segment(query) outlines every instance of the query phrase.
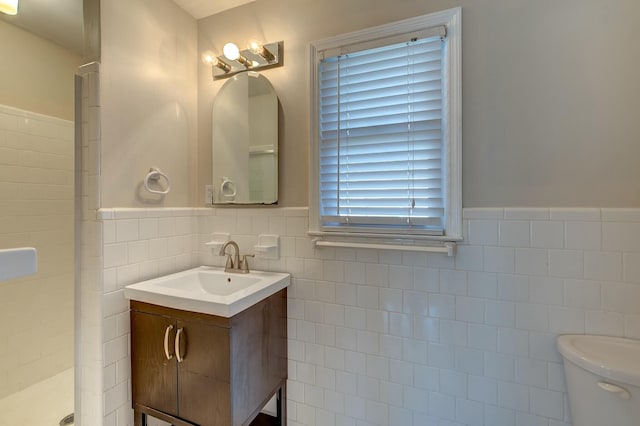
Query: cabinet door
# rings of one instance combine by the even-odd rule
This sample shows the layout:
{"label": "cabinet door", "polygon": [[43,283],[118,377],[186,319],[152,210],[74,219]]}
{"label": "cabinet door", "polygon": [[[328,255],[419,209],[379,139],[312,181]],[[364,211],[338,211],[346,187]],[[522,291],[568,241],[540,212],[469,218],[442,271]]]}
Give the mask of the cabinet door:
{"label": "cabinet door", "polygon": [[231,415],[230,408],[230,386],[229,329],[193,321],[179,320],[177,330],[181,330],[179,344],[182,361],[178,363],[178,394],[179,416],[202,426],[226,426],[230,424]]}
{"label": "cabinet door", "polygon": [[[176,328],[175,320],[163,316],[131,311],[131,320],[132,395],[134,403],[140,404],[171,415],[178,415],[177,398],[177,366],[174,353],[174,343]],[[167,339],[167,351],[172,358],[168,359],[165,352],[165,335]]]}

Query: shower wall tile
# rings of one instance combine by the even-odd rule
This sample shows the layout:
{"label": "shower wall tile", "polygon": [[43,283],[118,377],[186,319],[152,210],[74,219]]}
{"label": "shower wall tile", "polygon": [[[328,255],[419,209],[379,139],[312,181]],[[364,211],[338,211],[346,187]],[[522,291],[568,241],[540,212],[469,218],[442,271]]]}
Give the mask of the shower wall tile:
{"label": "shower wall tile", "polygon": [[0,322],[6,325],[0,332],[0,398],[73,367],[74,317],[73,255],[74,127],[73,122],[0,105],[0,248],[31,246],[38,250],[38,273],[32,276],[0,283]]}
{"label": "shower wall tile", "polygon": [[640,315],[625,315],[624,318],[625,321],[624,326],[624,335],[629,338],[640,339]]}

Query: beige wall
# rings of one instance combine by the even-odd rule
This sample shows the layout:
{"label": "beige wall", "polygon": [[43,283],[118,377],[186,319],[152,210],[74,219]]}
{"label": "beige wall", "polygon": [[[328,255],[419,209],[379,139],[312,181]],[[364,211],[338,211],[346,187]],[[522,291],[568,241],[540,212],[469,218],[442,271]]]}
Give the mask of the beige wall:
{"label": "beige wall", "polygon": [[82,65],[82,57],[46,40],[0,20],[0,56],[3,64],[0,68],[0,104],[7,105],[22,109],[68,120],[72,120],[74,116],[73,92],[74,76],[78,66]]}
{"label": "beige wall", "polygon": [[[640,42],[640,33],[634,30],[640,15],[640,3],[635,0],[535,0],[397,0],[336,0],[314,1],[288,0],[261,0],[198,21],[199,51],[210,49],[219,52],[226,41],[241,43],[252,37],[285,42],[285,66],[265,72],[279,95],[284,114],[282,127],[280,204],[286,206],[307,206],[307,173],[309,138],[309,72],[308,45],[311,41],[371,26],[458,6],[463,8],[463,199],[465,207],[504,206],[639,206],[640,144],[636,143],[640,125],[637,115],[640,110],[640,57],[635,53]],[[223,81],[212,82],[208,68],[200,64],[198,103],[198,195],[210,180],[211,105]]]}
{"label": "beige wall", "polygon": [[[196,87],[197,77],[196,20],[169,0],[110,0],[102,3],[101,12],[101,129],[102,145],[101,182],[102,186],[101,207],[162,206],[186,206],[191,204],[192,192],[195,188],[194,154],[196,141]],[[146,192],[142,184],[150,167],[158,167],[171,178],[171,192],[163,197]]]}

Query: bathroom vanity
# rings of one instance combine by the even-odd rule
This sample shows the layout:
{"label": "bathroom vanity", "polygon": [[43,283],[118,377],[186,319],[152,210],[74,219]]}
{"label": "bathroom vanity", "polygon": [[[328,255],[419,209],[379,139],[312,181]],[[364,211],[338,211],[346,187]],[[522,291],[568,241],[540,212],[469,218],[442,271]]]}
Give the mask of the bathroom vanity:
{"label": "bathroom vanity", "polygon": [[131,331],[132,395],[136,426],[146,426],[148,415],[170,423],[175,426],[247,426],[253,424],[260,411],[273,396],[277,395],[277,416],[272,423],[282,425],[285,414],[287,362],[286,287],[232,316],[227,317],[172,308],[131,299]]}

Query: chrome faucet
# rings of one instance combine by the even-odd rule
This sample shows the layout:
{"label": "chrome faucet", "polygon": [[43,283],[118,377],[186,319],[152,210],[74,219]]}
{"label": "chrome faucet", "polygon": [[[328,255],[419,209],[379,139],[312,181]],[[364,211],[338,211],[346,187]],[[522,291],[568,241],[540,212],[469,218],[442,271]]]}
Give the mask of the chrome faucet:
{"label": "chrome faucet", "polygon": [[[238,244],[234,241],[228,241],[221,247],[219,255],[222,256],[226,255],[227,257],[225,268],[225,272],[240,273],[250,273],[249,269],[247,257],[254,257],[254,255],[245,254],[241,258]],[[232,254],[227,253],[226,248],[231,245],[234,249],[234,254],[232,259]]]}

